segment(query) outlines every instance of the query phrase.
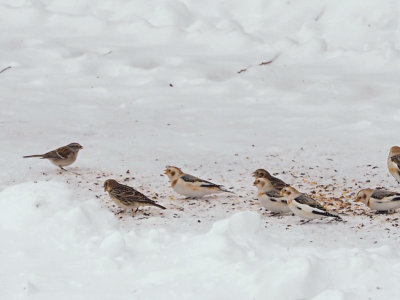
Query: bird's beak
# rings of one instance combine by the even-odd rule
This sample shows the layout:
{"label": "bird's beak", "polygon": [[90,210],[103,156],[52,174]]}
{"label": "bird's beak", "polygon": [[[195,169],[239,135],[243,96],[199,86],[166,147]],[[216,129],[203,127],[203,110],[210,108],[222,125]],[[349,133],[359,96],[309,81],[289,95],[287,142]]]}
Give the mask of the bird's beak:
{"label": "bird's beak", "polygon": [[256,182],[257,181],[253,182],[253,186],[256,186]]}
{"label": "bird's beak", "polygon": [[168,172],[168,170],[166,168],[164,171],[164,174],[167,174]]}
{"label": "bird's beak", "polygon": [[357,198],[356,197],[355,202],[360,202],[359,198]]}

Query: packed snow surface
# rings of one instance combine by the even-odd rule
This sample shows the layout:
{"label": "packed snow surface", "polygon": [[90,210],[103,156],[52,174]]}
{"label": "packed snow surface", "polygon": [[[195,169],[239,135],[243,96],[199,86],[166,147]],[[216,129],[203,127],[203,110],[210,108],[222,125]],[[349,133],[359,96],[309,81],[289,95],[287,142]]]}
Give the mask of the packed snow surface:
{"label": "packed snow surface", "polygon": [[[399,3],[395,1],[282,1],[278,0],[220,1],[123,1],[100,1],[1,0],[0,5],[0,71],[11,66],[0,74],[0,236],[0,299],[396,299],[400,293],[400,263],[398,213],[378,216],[354,201],[354,195],[361,188],[382,186],[396,191],[400,187],[386,170],[386,157],[391,146],[400,144],[399,132],[400,58]],[[272,216],[259,206],[251,174],[256,168],[265,168],[303,192],[311,193],[330,208],[342,213],[345,222],[315,221],[302,225],[296,216]],[[166,165],[177,165],[186,172],[223,185],[237,195],[221,194],[200,200],[187,200],[173,192],[162,172]],[[103,183],[108,177],[130,185],[167,207],[165,211],[152,207],[116,215],[118,210],[103,190]],[[84,146],[75,164],[63,173],[44,159],[22,159],[23,155],[43,153],[71,142],[78,142]]]}

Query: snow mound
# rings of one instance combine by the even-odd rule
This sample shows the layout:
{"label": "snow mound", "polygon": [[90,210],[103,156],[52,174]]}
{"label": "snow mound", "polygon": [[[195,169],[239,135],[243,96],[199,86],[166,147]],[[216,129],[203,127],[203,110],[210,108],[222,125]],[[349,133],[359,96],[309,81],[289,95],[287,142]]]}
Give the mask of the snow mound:
{"label": "snow mound", "polygon": [[[114,215],[94,200],[78,201],[65,183],[51,182],[24,183],[6,188],[0,194],[0,232],[3,239],[0,262],[5,273],[19,274],[17,279],[6,278],[4,295],[9,299],[17,295],[35,295],[45,298],[69,299],[79,294],[94,291],[100,295],[118,295],[120,300],[133,296],[151,298],[184,298],[203,299],[211,293],[214,298],[250,299],[363,299],[371,295],[390,296],[400,275],[393,271],[400,267],[398,252],[388,245],[364,250],[345,247],[317,247],[296,241],[294,246],[289,244],[282,234],[282,239],[278,244],[263,226],[263,220],[257,213],[245,211],[214,223],[209,231],[204,233],[187,233],[169,232],[161,227],[143,229],[133,228],[126,230],[121,228]],[[381,273],[393,274],[390,278],[382,278]]]}

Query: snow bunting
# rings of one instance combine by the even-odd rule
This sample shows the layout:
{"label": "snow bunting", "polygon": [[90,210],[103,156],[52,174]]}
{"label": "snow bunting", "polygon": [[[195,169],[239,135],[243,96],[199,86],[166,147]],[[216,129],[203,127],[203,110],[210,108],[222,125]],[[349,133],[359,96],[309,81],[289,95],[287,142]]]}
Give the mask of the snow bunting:
{"label": "snow bunting", "polygon": [[211,182],[203,180],[194,176],[184,173],[177,167],[171,166],[167,166],[164,172],[169,178],[171,182],[171,186],[175,192],[189,198],[200,198],[207,195],[225,192],[234,193],[225,189],[220,185],[215,184]]}
{"label": "snow bunting", "polygon": [[133,188],[129,186],[118,183],[117,180],[109,179],[104,182],[104,191],[107,191],[109,194],[111,199],[120,207],[124,210],[128,209],[132,209],[136,212],[140,206],[154,206],[158,207],[162,209],[166,209],[166,208],[158,204]]}
{"label": "snow bunting", "polygon": [[400,207],[400,193],[398,193],[382,189],[375,189],[366,188],[368,189],[363,189],[358,192],[356,198],[356,202],[361,202],[368,206],[370,209],[380,211],[393,211]]}
{"label": "snow bunting", "polygon": [[269,180],[274,188],[279,190],[279,191],[283,188],[290,185],[287,184],[283,181],[273,176],[267,171],[264,169],[258,169],[252,173],[253,177],[258,178],[265,178]]}
{"label": "snow bunting", "polygon": [[391,147],[388,157],[387,162],[388,169],[391,175],[399,182],[400,182],[400,147],[396,146],[392,146],[394,147]]}
{"label": "snow bunting", "polygon": [[295,188],[288,186],[281,190],[280,194],[285,197],[288,203],[288,206],[292,212],[302,218],[307,219],[314,219],[324,217],[333,217],[340,220],[340,216],[334,214],[329,212],[321,205],[314,199],[296,190]]}
{"label": "snow bunting", "polygon": [[52,151],[48,152],[44,154],[33,155],[23,156],[23,158],[26,158],[39,157],[42,159],[48,159],[54,164],[61,168],[62,170],[66,170],[62,167],[70,165],[75,162],[76,159],[79,151],[80,150],[84,148],[78,143],[71,143],[67,145],[56,149]]}
{"label": "snow bunting", "polygon": [[274,213],[286,213],[291,211],[287,204],[287,200],[281,195],[279,190],[274,188],[269,180],[265,178],[258,178],[254,181],[253,185],[257,187],[259,191],[258,196],[260,203],[263,207]]}

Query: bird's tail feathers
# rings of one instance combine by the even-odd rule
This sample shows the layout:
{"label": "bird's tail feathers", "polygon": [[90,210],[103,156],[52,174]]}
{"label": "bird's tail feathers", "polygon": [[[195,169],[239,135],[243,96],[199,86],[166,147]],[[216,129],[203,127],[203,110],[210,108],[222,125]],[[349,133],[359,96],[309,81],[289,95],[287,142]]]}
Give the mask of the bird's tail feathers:
{"label": "bird's tail feathers", "polygon": [[152,205],[157,207],[163,209],[163,210],[167,208],[163,206],[156,203],[152,203]]}
{"label": "bird's tail feathers", "polygon": [[39,154],[37,155],[33,155],[23,156],[23,158],[31,158],[38,157],[43,158],[43,154]]}
{"label": "bird's tail feathers", "polygon": [[220,191],[230,193],[235,195],[237,194],[233,192],[226,189],[222,187],[219,187],[219,189]]}
{"label": "bird's tail feathers", "polygon": [[312,211],[316,214],[317,214],[328,217],[332,217],[339,221],[342,221],[342,218],[337,214],[332,212],[324,211],[320,211],[314,210],[316,211]]}

